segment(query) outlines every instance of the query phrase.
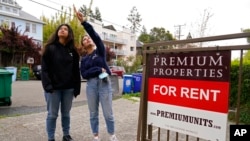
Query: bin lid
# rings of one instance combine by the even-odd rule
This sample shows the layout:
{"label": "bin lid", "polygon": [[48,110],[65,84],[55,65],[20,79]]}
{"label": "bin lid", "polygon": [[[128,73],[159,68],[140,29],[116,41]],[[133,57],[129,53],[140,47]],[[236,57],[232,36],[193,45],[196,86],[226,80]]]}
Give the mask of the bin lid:
{"label": "bin lid", "polygon": [[124,77],[132,77],[132,75],[126,74],[124,75],[122,76]]}
{"label": "bin lid", "polygon": [[29,67],[21,67],[21,70],[29,70]]}
{"label": "bin lid", "polygon": [[3,74],[12,74],[14,73],[7,71],[9,70],[1,69],[0,70],[0,75]]}

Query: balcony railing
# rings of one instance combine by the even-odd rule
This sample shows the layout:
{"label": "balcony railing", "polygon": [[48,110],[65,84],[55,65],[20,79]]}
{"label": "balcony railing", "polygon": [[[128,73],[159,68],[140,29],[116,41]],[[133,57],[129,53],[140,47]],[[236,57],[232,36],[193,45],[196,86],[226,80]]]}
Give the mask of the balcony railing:
{"label": "balcony railing", "polygon": [[112,51],[117,55],[126,55],[126,52],[124,50],[118,49],[111,49],[111,51]]}
{"label": "balcony railing", "polygon": [[119,38],[112,38],[107,36],[101,35],[101,39],[105,41],[117,43],[122,44],[127,44],[127,40]]}

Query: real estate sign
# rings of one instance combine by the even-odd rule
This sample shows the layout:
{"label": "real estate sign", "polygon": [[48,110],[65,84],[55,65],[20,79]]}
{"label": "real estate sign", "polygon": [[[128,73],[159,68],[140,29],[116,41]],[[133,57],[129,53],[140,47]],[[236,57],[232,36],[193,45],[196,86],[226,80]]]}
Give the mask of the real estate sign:
{"label": "real estate sign", "polygon": [[149,55],[149,59],[148,94],[148,108],[147,123],[159,127],[185,134],[210,140],[221,141],[226,141],[226,136],[228,109],[229,82],[231,53],[230,51],[208,51],[204,52],[200,51],[201,52],[176,53],[154,54]]}

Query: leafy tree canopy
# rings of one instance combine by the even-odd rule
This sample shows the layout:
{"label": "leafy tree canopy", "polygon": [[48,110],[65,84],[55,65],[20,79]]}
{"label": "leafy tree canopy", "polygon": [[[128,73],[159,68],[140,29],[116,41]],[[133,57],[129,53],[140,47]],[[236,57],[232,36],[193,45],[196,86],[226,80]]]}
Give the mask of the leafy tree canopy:
{"label": "leafy tree canopy", "polygon": [[15,60],[15,55],[20,55],[23,57],[21,63],[23,64],[25,59],[27,59],[27,57],[34,57],[38,56],[40,49],[41,51],[41,46],[35,43],[32,37],[28,37],[28,35],[26,35],[20,34],[18,27],[13,27],[9,28],[4,26],[1,26],[0,29],[1,33],[0,38],[0,51],[2,55],[1,64],[3,64],[5,66],[11,65],[15,65],[14,62],[21,62],[17,60]]}
{"label": "leafy tree canopy", "polygon": [[138,38],[138,40],[144,43],[151,43],[160,41],[164,41],[175,40],[173,36],[169,31],[162,27],[161,28],[155,27],[150,30],[150,34],[149,32],[148,34],[145,27],[143,27],[142,31]]}

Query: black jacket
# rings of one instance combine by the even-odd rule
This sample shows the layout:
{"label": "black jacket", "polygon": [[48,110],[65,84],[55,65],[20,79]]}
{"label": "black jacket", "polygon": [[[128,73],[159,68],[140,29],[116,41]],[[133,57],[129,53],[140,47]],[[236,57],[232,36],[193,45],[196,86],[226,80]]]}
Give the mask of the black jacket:
{"label": "black jacket", "polygon": [[42,57],[42,83],[43,87],[46,92],[53,92],[53,90],[59,90],[73,88],[74,90],[74,95],[75,97],[80,94],[81,81],[80,77],[79,62],[79,56],[76,50],[68,45],[64,46],[63,45],[59,43],[48,45]]}

